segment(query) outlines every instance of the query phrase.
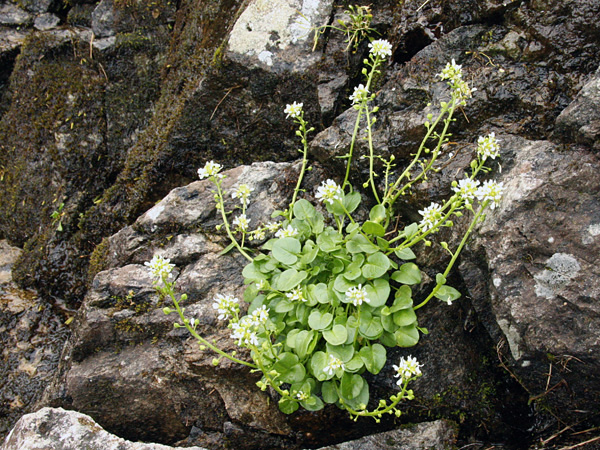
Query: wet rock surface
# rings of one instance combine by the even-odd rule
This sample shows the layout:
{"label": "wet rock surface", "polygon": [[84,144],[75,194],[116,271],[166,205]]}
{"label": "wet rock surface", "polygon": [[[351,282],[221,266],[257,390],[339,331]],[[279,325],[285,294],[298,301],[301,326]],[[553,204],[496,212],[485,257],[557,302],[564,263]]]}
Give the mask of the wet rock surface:
{"label": "wet rock surface", "polygon": [[20,289],[12,280],[12,267],[22,251],[11,246],[4,240],[0,240],[0,340],[2,347],[0,374],[0,436],[4,437],[19,417],[33,410],[35,402],[39,400],[45,388],[55,374],[61,350],[67,336],[67,328],[64,324],[64,315],[56,312],[50,303],[40,298],[35,291]]}

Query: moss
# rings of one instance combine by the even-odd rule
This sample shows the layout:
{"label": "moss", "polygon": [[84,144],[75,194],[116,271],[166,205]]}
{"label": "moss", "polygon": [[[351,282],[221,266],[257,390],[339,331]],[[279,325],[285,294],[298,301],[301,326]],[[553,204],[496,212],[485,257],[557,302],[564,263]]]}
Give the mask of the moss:
{"label": "moss", "polygon": [[97,245],[90,256],[88,270],[87,275],[87,279],[90,284],[96,274],[108,268],[108,264],[107,260],[109,249],[109,243],[108,238],[103,238],[101,243]]}

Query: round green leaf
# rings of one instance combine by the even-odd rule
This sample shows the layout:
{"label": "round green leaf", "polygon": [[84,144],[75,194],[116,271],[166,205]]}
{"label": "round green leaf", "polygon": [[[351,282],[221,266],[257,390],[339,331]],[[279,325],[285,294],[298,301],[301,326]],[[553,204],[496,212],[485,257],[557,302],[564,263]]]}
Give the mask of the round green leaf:
{"label": "round green leaf", "polygon": [[360,371],[364,367],[364,363],[359,354],[357,352],[352,358],[351,360],[346,363],[345,364],[345,371],[351,373],[356,373]]}
{"label": "round green leaf", "polygon": [[299,407],[299,403],[290,399],[286,397],[281,397],[278,403],[278,404],[280,411],[284,413],[285,414],[291,414],[296,411]]}
{"label": "round green leaf", "polygon": [[402,285],[396,292],[394,302],[390,310],[391,313],[398,311],[402,309],[409,308],[413,306],[413,302],[411,297],[412,291],[410,287],[406,285]]}
{"label": "round green leaf", "polygon": [[338,358],[343,362],[346,363],[352,359],[354,355],[354,345],[333,345],[327,342],[326,347],[328,353],[332,354]]}
{"label": "round green leaf", "polygon": [[368,284],[365,288],[369,299],[369,306],[376,308],[385,305],[389,297],[390,293],[390,287],[389,283],[386,279],[382,278],[378,278],[373,280],[372,284]]}
{"label": "round green leaf", "polygon": [[301,199],[296,201],[293,208],[294,216],[298,219],[309,219],[314,217],[317,215],[317,211],[311,203],[304,199]]}
{"label": "round green leaf", "polygon": [[282,263],[287,265],[291,265],[295,263],[298,259],[297,254],[300,253],[301,247],[300,241],[294,238],[290,237],[283,237],[274,242],[272,250],[273,257],[278,261]]}
{"label": "round green leaf", "polygon": [[461,297],[461,293],[454,288],[447,285],[442,285],[435,294],[435,297],[445,302],[449,303]]}
{"label": "round green leaf", "polygon": [[346,399],[350,400],[358,396],[361,392],[366,381],[359,375],[345,372],[341,380],[340,387],[341,395]]}
{"label": "round green leaf", "polygon": [[373,279],[378,278],[382,276],[386,273],[390,266],[390,262],[387,256],[381,252],[377,252],[372,254],[367,257],[367,262],[363,265],[362,269],[362,273],[365,278],[369,279]]}
{"label": "round green leaf", "polygon": [[287,270],[283,272],[277,277],[276,284],[276,289],[280,291],[286,292],[292,289],[302,282],[308,275],[305,271],[298,271],[292,268]]}
{"label": "round green leaf", "polygon": [[405,308],[407,309],[402,309],[394,313],[393,314],[393,320],[396,325],[401,326],[407,326],[417,322],[417,316],[412,308]]}
{"label": "round green leaf", "polygon": [[360,349],[359,355],[364,363],[368,371],[374,374],[378,374],[385,364],[387,355],[384,347],[380,344],[375,343],[370,347],[366,346]]}
{"label": "round green leaf", "polygon": [[328,363],[328,358],[326,354],[322,351],[318,351],[313,354],[310,361],[310,368],[312,373],[316,379],[320,381],[325,381],[329,377],[325,374],[324,369]]}
{"label": "round green leaf", "polygon": [[383,328],[381,324],[381,319],[377,316],[373,316],[365,310],[363,309],[360,315],[359,334],[366,338],[371,340],[376,339],[383,333]]}
{"label": "round green leaf", "polygon": [[323,332],[323,336],[327,342],[333,345],[341,345],[345,343],[347,338],[347,331],[345,325],[334,325],[332,329]]}
{"label": "round green leaf", "polygon": [[373,207],[370,211],[369,216],[370,220],[374,222],[381,222],[386,219],[386,210],[384,206],[380,204],[378,204]]}
{"label": "round green leaf", "polygon": [[335,387],[335,381],[324,381],[321,387],[321,394],[325,402],[330,404],[337,403],[338,399],[337,391]]}
{"label": "round green leaf", "polygon": [[394,272],[392,275],[393,280],[406,285],[412,285],[417,284],[421,282],[421,273],[417,265],[413,263],[405,263],[400,266],[399,270]]}
{"label": "round green leaf", "polygon": [[419,339],[419,333],[416,324],[404,327],[399,327],[394,334],[399,347],[410,347],[414,346],[418,343]]}
{"label": "round green leaf", "polygon": [[413,251],[409,248],[403,248],[405,249],[397,250],[394,252],[397,257],[403,260],[412,260],[416,258],[416,256]]}
{"label": "round green leaf", "polygon": [[318,397],[314,395],[311,395],[308,399],[300,402],[300,403],[306,410],[311,411],[317,411],[323,409],[324,405],[322,400]]}
{"label": "round green leaf", "polygon": [[330,313],[322,313],[318,310],[313,310],[309,316],[308,321],[309,326],[314,330],[320,331],[324,330],[329,327],[333,319],[333,315]]}
{"label": "round green leaf", "polygon": [[385,235],[385,230],[383,226],[376,222],[371,221],[367,221],[363,224],[362,228],[364,232],[364,233],[372,235],[381,237]]}

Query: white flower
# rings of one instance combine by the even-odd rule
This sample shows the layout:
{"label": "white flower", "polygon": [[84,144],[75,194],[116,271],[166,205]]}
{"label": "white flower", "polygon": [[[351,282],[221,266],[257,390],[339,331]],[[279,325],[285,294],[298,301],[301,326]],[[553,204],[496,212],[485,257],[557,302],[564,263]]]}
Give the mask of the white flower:
{"label": "white flower", "polygon": [[360,284],[356,287],[353,287],[347,290],[345,294],[347,298],[351,299],[354,306],[359,306],[364,302],[369,304],[370,300],[367,296],[367,292],[365,288]]}
{"label": "white flower", "polygon": [[261,290],[265,290],[268,286],[268,282],[267,284],[266,280],[260,280],[257,284],[256,282],[256,287],[259,291]]}
{"label": "white flower", "polygon": [[217,294],[214,298],[214,302],[211,306],[219,313],[218,318],[220,320],[225,320],[235,313],[239,311],[238,299],[230,295]]}
{"label": "white flower", "polygon": [[304,401],[308,399],[309,398],[309,394],[305,393],[301,390],[296,393],[296,398],[301,401]]}
{"label": "white flower", "polygon": [[487,137],[480,136],[478,139],[478,145],[477,152],[483,161],[488,158],[494,159],[499,156],[499,147],[498,142],[495,137],[495,133],[491,132]]}
{"label": "white flower", "polygon": [[300,301],[305,302],[307,301],[303,296],[302,288],[298,287],[294,288],[292,291],[285,294],[287,298],[291,301]]}
{"label": "white flower", "polygon": [[440,221],[442,217],[442,213],[441,206],[436,203],[430,203],[432,204],[423,210],[418,211],[423,217],[420,224],[424,228],[421,230],[425,232],[435,227],[436,224]]}
{"label": "white flower", "polygon": [[393,365],[393,369],[397,372],[393,376],[400,379],[397,380],[397,385],[401,385],[405,382],[414,377],[418,377],[422,375],[420,368],[423,365],[418,363],[417,359],[409,355],[408,358],[401,357],[399,365]]}
{"label": "white flower", "polygon": [[367,89],[363,84],[359,84],[358,86],[354,88],[354,92],[353,93],[349,98],[352,102],[353,106],[354,105],[358,104],[368,99],[369,93]]}
{"label": "white flower", "polygon": [[346,368],[345,367],[342,361],[333,355],[329,354],[329,360],[328,365],[324,367],[324,371],[328,376],[332,376],[334,375],[336,370],[340,369],[344,370]]}
{"label": "white flower", "polygon": [[232,223],[238,230],[245,231],[247,230],[249,225],[250,219],[247,218],[245,214],[242,214],[236,217],[235,217]]}
{"label": "white flower", "polygon": [[476,195],[480,202],[490,201],[490,208],[493,209],[500,204],[501,199],[503,194],[504,187],[502,182],[498,183],[491,180],[489,180],[484,182],[482,186],[477,190]]}
{"label": "white flower", "polygon": [[233,192],[232,197],[234,199],[239,198],[242,205],[246,205],[249,197],[252,191],[254,191],[254,188],[250,188],[249,186],[245,184],[241,184],[235,192]]}
{"label": "white flower", "polygon": [[375,56],[379,56],[380,58],[384,59],[388,56],[392,56],[392,46],[387,40],[381,39],[372,41],[369,45],[371,54]]}
{"label": "white flower", "polygon": [[470,179],[471,178],[466,178],[459,181],[457,185],[452,188],[467,205],[470,205],[474,199],[476,195],[477,189],[479,185],[479,181]]}
{"label": "white flower", "polygon": [[254,310],[250,316],[250,320],[253,326],[257,328],[264,325],[267,321],[269,317],[269,311],[264,304],[261,307]]}
{"label": "white flower", "polygon": [[293,237],[297,235],[298,231],[290,225],[289,224],[286,228],[282,228],[274,235],[279,238],[286,237]]}
{"label": "white flower", "polygon": [[281,223],[279,222],[268,222],[265,226],[269,232],[275,232],[279,230],[281,226]]}
{"label": "white flower", "polygon": [[265,231],[263,228],[259,228],[261,229],[257,229],[252,232],[251,237],[252,240],[261,240],[265,239],[266,236]]}
{"label": "white flower", "polygon": [[294,101],[292,105],[288,104],[284,110],[284,113],[287,113],[286,118],[292,117],[294,119],[299,117],[302,112],[303,104],[304,103],[298,103]]}
{"label": "white flower", "polygon": [[446,66],[438,76],[439,76],[441,80],[449,80],[452,84],[456,84],[458,81],[462,80],[462,66],[456,64],[454,59],[450,62]]}
{"label": "white flower", "polygon": [[150,272],[153,277],[159,280],[166,278],[171,278],[172,276],[171,272],[175,265],[170,263],[170,259],[164,258],[159,255],[154,255],[150,262],[145,262],[144,265],[148,267]]}
{"label": "white flower", "polygon": [[343,192],[340,186],[336,184],[333,180],[329,179],[323,182],[317,191],[316,198],[331,205],[334,203],[334,200],[343,201]]}
{"label": "white flower", "polygon": [[[258,346],[259,343],[257,334],[255,332],[252,328],[252,324],[248,320],[242,320],[239,322],[232,324],[232,333],[231,338],[237,340],[237,346]],[[248,316],[243,318],[246,319]]]}
{"label": "white flower", "polygon": [[205,164],[204,168],[198,169],[198,175],[200,179],[207,178],[211,176],[215,176],[219,178],[223,178],[223,175],[219,173],[222,167],[220,164],[210,161]]}

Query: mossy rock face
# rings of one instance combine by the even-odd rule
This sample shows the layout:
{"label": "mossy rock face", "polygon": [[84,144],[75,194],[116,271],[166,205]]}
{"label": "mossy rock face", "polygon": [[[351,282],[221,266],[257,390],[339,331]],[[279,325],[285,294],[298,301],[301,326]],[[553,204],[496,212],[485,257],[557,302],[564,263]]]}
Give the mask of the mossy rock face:
{"label": "mossy rock face", "polygon": [[15,271],[15,277],[21,284],[37,286],[43,292],[61,292],[61,297],[71,298],[81,295],[85,288],[84,277],[87,270],[87,256],[97,242],[81,236],[81,224],[89,207],[93,205],[122,169],[127,149],[137,140],[137,135],[146,125],[153,101],[159,96],[160,76],[168,35],[166,28],[150,39],[136,33],[117,36],[116,44],[102,54],[90,54],[89,40],[40,33],[30,36],[22,48],[11,77],[8,92],[11,102],[0,123],[0,134],[3,148],[0,163],[4,176],[0,188],[0,211],[4,219],[0,222],[0,234],[26,249]]}

